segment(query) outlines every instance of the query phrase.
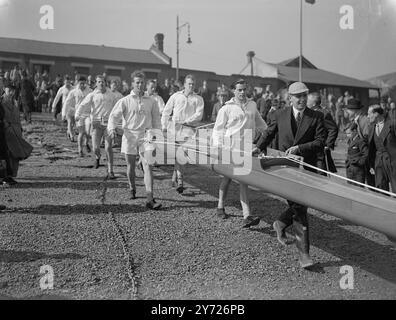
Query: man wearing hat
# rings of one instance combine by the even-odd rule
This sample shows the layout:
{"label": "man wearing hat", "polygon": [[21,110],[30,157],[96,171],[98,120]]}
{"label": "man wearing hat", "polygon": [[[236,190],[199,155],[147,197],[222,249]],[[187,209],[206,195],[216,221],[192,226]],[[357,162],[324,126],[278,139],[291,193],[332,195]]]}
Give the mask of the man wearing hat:
{"label": "man wearing hat", "polygon": [[220,109],[224,105],[228,98],[228,91],[221,88],[217,94],[217,96],[218,102],[215,103],[213,107],[211,119],[211,121],[215,122]]}
{"label": "man wearing hat", "polygon": [[[368,139],[369,129],[369,120],[362,107],[360,101],[354,98],[350,98],[346,106],[346,110],[348,114],[350,121],[356,123],[357,127],[357,131],[361,139]],[[375,177],[370,172],[369,164],[367,162],[366,169],[366,184],[373,186],[375,185]]]}
{"label": "man wearing hat", "polygon": [[[278,132],[279,146],[279,150],[285,152],[286,156],[292,154],[302,156],[305,162],[316,167],[317,161],[317,153],[324,149],[326,135],[323,114],[307,108],[307,102],[308,88],[303,82],[295,82],[288,88],[289,99],[291,107],[276,111],[267,129],[256,144],[258,151],[265,151]],[[273,223],[273,227],[277,234],[278,241],[284,246],[289,243],[285,233],[286,228],[292,225],[296,236],[296,243],[299,253],[299,262],[302,268],[306,268],[312,266],[313,262],[309,254],[309,235],[307,211],[307,207],[292,201],[288,201],[289,207],[285,212],[281,213],[278,219]]]}
{"label": "man wearing hat", "polygon": [[357,124],[358,128],[358,133],[361,138],[367,138],[368,134],[369,121],[368,120],[367,116],[362,109],[362,105],[361,105],[360,101],[354,98],[351,98],[346,105],[346,110],[348,114],[350,121],[354,122]]}
{"label": "man wearing hat", "polygon": [[324,124],[326,132],[326,139],[325,146],[324,150],[320,151],[318,155],[318,162],[317,167],[323,170],[333,172],[337,172],[335,164],[331,155],[331,150],[334,150],[336,140],[338,136],[339,129],[332,116],[330,112],[326,109],[322,108],[321,104],[322,100],[320,94],[317,92],[313,92],[308,95],[307,107],[315,111],[322,112],[324,115]]}

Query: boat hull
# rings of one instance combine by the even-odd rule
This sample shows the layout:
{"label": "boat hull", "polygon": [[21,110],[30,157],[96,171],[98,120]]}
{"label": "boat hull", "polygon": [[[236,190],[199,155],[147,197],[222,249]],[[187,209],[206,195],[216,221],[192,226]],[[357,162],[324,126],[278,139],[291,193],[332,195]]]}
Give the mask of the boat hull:
{"label": "boat hull", "polygon": [[[217,173],[237,181],[259,189],[265,192],[274,194],[290,200],[361,226],[380,232],[387,236],[392,242],[396,242],[396,199],[356,186],[331,178],[317,174],[295,166],[283,165],[264,166],[264,160],[252,156],[247,163],[236,165],[232,163],[220,164],[216,155],[202,152],[203,148],[196,148],[190,143],[188,147],[183,147],[184,154],[188,154],[187,158],[190,163],[204,166],[210,168]],[[177,152],[167,145],[167,152],[171,152],[182,163],[186,163],[186,158],[181,151]],[[158,146],[164,153],[164,146]]]}

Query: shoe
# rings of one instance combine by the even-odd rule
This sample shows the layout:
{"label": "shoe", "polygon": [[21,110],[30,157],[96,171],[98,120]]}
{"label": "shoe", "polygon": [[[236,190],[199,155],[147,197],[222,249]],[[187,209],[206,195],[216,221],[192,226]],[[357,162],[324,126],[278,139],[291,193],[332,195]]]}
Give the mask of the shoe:
{"label": "shoe", "polygon": [[176,191],[180,194],[182,194],[184,190],[183,185],[178,185],[176,189]]}
{"label": "shoe", "polygon": [[290,244],[290,242],[285,233],[286,224],[278,220],[276,220],[273,224],[273,228],[275,231],[277,235],[277,239],[279,243],[285,246],[289,244]]}
{"label": "shoe", "polygon": [[136,190],[135,189],[131,189],[130,191],[131,195],[130,199],[134,199],[132,200],[136,199]]}
{"label": "shoe", "polygon": [[293,222],[293,228],[295,232],[296,238],[296,246],[298,250],[299,258],[299,263],[301,267],[302,268],[306,269],[314,265],[314,263],[309,254],[309,246],[310,248],[309,237],[308,226],[305,226],[298,222],[294,221]]}
{"label": "shoe", "polygon": [[225,210],[224,208],[217,208],[216,210],[216,214],[218,218],[225,219],[227,219],[228,216],[226,215]]}
{"label": "shoe", "polygon": [[0,211],[7,209],[6,208],[6,206],[2,205],[0,205]]}
{"label": "shoe", "polygon": [[87,153],[91,153],[91,149],[88,143],[86,146],[86,149]]}
{"label": "shoe", "polygon": [[114,172],[109,172],[107,178],[108,176],[108,179],[112,180],[116,179],[116,175],[115,177]]}
{"label": "shoe", "polygon": [[307,269],[314,265],[314,263],[309,254],[304,253],[300,253],[299,256],[299,263],[302,269]]}
{"label": "shoe", "polygon": [[100,164],[100,159],[95,159],[94,168],[97,169],[99,168]]}
{"label": "shoe", "polygon": [[17,180],[16,182],[12,177],[7,177],[3,179],[2,183],[6,185],[15,185],[17,184]]}
{"label": "shoe", "polygon": [[149,202],[146,202],[146,208],[154,210],[158,210],[163,206],[160,204],[155,202],[155,200],[153,200]]}
{"label": "shoe", "polygon": [[258,217],[249,216],[243,220],[243,223],[242,228],[248,228],[252,226],[258,225],[259,224],[261,219]]}

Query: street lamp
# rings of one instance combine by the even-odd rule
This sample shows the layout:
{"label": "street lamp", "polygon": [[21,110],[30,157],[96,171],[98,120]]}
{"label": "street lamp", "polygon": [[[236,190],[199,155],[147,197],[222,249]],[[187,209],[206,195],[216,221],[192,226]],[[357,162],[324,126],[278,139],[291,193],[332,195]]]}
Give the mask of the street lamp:
{"label": "street lamp", "polygon": [[188,28],[188,37],[187,44],[191,44],[192,43],[190,33],[190,26],[189,22],[187,22],[179,26],[179,17],[177,14],[177,25],[176,29],[177,33],[177,53],[176,51],[177,56],[176,77],[176,81],[180,80],[179,79],[179,37],[181,29],[185,26],[189,27]]}

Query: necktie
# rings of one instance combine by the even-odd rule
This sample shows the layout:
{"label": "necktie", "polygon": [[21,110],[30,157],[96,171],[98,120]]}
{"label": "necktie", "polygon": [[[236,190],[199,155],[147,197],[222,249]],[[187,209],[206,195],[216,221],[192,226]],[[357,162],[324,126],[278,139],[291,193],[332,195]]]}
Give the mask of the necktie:
{"label": "necktie", "polygon": [[381,132],[381,129],[383,128],[381,128],[379,123],[377,123],[376,126],[376,132],[377,136],[379,136]]}
{"label": "necktie", "polygon": [[297,125],[298,127],[300,125],[302,117],[301,116],[301,112],[298,112],[297,115],[296,119]]}

